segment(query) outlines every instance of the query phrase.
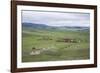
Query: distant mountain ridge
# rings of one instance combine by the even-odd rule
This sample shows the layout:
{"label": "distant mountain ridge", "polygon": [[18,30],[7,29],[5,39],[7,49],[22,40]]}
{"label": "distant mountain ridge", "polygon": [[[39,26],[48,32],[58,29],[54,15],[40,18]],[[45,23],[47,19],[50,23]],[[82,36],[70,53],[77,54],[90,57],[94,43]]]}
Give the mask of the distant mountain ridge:
{"label": "distant mountain ridge", "polygon": [[43,24],[30,23],[22,23],[22,26],[25,27],[38,28],[44,28],[49,27],[47,25]]}
{"label": "distant mountain ridge", "polygon": [[59,26],[55,27],[57,26],[49,26],[45,24],[41,24],[33,23],[22,23],[22,26],[28,28],[41,29],[54,29],[67,30],[89,30],[89,27],[85,27],[75,26],[63,26],[57,27]]}

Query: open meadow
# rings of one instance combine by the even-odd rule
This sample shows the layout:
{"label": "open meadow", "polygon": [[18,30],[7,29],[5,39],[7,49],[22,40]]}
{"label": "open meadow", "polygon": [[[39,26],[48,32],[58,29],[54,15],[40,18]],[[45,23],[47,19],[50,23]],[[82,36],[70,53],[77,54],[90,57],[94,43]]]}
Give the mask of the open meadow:
{"label": "open meadow", "polygon": [[22,62],[31,62],[46,61],[50,61],[71,60],[82,60],[89,59],[90,46],[89,45],[90,41],[89,43],[89,28],[87,29],[85,29],[82,27],[83,28],[77,27],[78,28],[74,27],[68,27],[64,28],[50,27],[49,26],[45,28],[39,28],[41,27],[37,28],[27,27],[23,27],[22,32]]}

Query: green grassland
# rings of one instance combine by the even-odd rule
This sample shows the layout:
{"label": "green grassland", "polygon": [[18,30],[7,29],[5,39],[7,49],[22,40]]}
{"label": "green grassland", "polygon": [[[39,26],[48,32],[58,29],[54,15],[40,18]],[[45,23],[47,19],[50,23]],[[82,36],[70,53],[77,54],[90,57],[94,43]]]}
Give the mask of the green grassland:
{"label": "green grassland", "polygon": [[[78,31],[64,30],[50,29],[52,30],[34,29],[28,28],[30,29],[24,28],[23,27],[22,38],[22,62],[31,62],[46,61],[50,61],[65,60],[82,60],[89,59],[89,48],[90,50],[89,45],[89,31]],[[36,49],[40,48],[40,49],[44,48],[48,49],[49,47],[49,50],[47,51],[42,52],[41,54],[35,55],[30,55],[31,50],[32,52],[32,47],[35,47]],[[67,41],[66,43],[65,39],[72,39],[74,42]]]}

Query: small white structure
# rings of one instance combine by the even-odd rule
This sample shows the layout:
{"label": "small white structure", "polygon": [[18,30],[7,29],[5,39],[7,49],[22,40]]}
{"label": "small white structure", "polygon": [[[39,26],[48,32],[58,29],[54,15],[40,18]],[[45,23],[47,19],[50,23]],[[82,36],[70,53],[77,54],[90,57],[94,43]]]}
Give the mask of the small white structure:
{"label": "small white structure", "polygon": [[32,48],[32,52],[31,50],[30,55],[39,55],[41,53],[41,49]]}
{"label": "small white structure", "polygon": [[29,54],[32,55],[38,55],[42,52],[38,51],[33,51]]}

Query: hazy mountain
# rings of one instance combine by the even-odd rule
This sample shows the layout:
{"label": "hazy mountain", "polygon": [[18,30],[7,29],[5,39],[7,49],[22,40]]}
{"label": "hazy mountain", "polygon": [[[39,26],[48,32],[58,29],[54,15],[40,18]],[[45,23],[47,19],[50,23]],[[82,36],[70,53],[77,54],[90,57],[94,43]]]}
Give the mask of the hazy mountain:
{"label": "hazy mountain", "polygon": [[49,26],[45,24],[41,24],[33,23],[22,23],[22,26],[28,28],[41,29],[53,29],[66,30],[89,30],[89,27],[85,27],[73,26],[62,26],[58,27],[54,26]]}
{"label": "hazy mountain", "polygon": [[40,24],[32,23],[22,23],[23,28],[24,27],[31,28],[47,28],[48,26],[44,24]]}

